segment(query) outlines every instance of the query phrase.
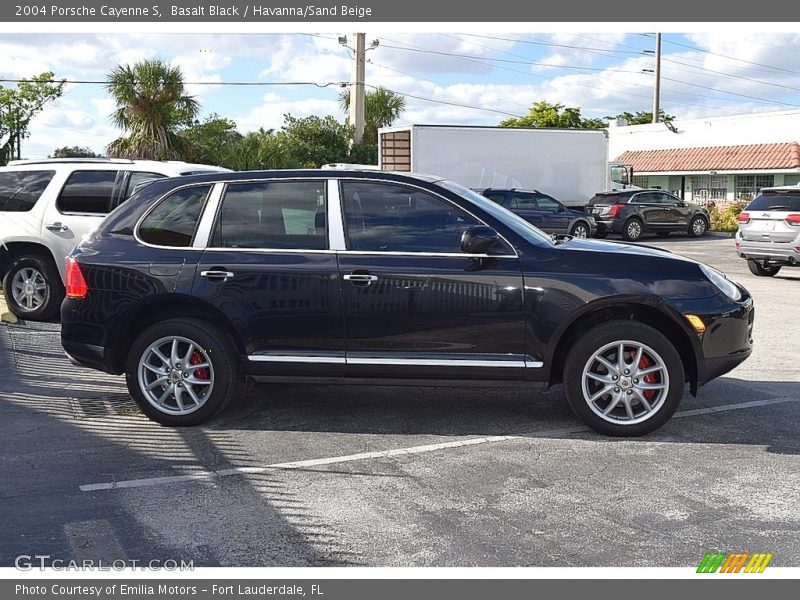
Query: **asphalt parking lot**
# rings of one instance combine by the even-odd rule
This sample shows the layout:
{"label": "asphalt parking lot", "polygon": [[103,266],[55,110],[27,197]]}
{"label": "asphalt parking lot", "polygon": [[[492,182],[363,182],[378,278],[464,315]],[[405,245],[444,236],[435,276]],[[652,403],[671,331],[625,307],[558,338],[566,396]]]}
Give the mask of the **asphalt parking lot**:
{"label": "asphalt parking lot", "polygon": [[462,389],[297,385],[261,385],[208,426],[185,429],[160,428],[140,415],[127,395],[122,379],[71,366],[61,352],[57,323],[0,324],[0,509],[5,523],[0,538],[0,566],[12,566],[17,555],[48,554],[61,559],[193,559],[195,566],[694,566],[708,550],[774,552],[773,566],[800,566],[800,375],[799,364],[800,269],[786,269],[774,278],[755,278],[735,255],[732,238],[677,238],[643,240],[712,264],[746,285],[756,300],[755,350],[749,361],[704,388],[696,399],[687,393],[678,414],[659,432],[634,440],[606,439],[586,430],[571,413],[559,387],[542,394],[521,389]]}

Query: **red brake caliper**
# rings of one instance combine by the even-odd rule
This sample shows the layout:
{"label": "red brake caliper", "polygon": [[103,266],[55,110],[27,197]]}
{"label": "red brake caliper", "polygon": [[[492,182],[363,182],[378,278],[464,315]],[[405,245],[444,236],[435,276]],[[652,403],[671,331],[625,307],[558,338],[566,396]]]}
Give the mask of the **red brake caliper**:
{"label": "red brake caliper", "polygon": [[[195,350],[192,354],[190,358],[190,364],[195,365],[200,364],[204,362],[202,354],[199,351]],[[203,368],[195,370],[195,375],[198,379],[202,379],[206,380],[210,378],[210,374],[208,368]]]}
{"label": "red brake caliper", "polygon": [[[653,364],[647,356],[643,355],[640,360],[638,367],[640,369],[646,369]],[[656,374],[654,372],[646,374],[643,378],[643,382],[651,384],[657,382]],[[651,400],[655,394],[655,390],[646,390],[642,393],[647,400]]]}

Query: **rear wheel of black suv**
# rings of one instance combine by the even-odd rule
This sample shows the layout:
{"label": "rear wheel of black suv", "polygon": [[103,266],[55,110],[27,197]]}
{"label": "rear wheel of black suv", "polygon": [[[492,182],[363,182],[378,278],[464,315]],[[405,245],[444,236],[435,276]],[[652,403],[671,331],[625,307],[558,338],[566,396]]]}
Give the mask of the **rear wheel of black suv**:
{"label": "rear wheel of black suv", "polygon": [[19,318],[40,321],[47,320],[56,315],[59,310],[65,293],[59,272],[52,260],[42,256],[37,255],[17,258],[12,264],[3,281],[4,296],[11,311]]}
{"label": "rear wheel of black suv", "polygon": [[153,420],[168,426],[188,426],[200,424],[228,406],[236,391],[237,371],[236,354],[226,336],[215,327],[202,320],[186,318],[163,321],[148,328],[133,343],[126,363],[126,381],[130,394],[144,413]]}
{"label": "rear wheel of black suv", "polygon": [[568,403],[577,416],[598,433],[614,436],[640,436],[656,430],[669,420],[680,403],[685,385],[685,375],[681,358],[672,343],[662,334],[650,326],[635,321],[617,320],[594,326],[576,341],[567,356],[564,369],[564,384]]}
{"label": "rear wheel of black suv", "polygon": [[781,268],[780,266],[767,266],[755,260],[750,259],[747,261],[750,272],[757,276],[771,277],[777,274]]}
{"label": "rear wheel of black suv", "polygon": [[643,235],[644,226],[641,220],[637,218],[629,218],[624,224],[622,230],[622,237],[628,241],[636,241]]}

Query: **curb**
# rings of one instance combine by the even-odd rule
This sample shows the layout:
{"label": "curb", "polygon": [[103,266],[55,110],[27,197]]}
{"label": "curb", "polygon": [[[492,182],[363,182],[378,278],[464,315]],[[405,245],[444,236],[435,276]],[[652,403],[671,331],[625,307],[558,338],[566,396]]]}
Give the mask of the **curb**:
{"label": "curb", "polygon": [[725,238],[734,238],[735,236],[735,232],[723,232],[711,231],[707,231],[706,234],[707,236]]}

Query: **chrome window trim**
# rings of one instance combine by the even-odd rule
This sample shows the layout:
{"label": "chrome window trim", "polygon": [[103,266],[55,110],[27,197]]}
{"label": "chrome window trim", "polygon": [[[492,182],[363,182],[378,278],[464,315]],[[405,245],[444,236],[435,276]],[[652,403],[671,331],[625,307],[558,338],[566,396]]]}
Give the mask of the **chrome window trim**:
{"label": "chrome window trim", "polygon": [[208,244],[216,214],[218,210],[225,187],[224,182],[218,182],[213,185],[202,211],[198,226],[193,240],[192,247],[196,249],[205,249]]}
{"label": "chrome window trim", "polygon": [[[468,214],[480,224],[489,227],[484,221],[469,210],[457,205],[452,201],[438,193],[406,181],[399,181],[377,177],[345,177],[335,178],[340,191],[342,182],[377,182],[409,187],[413,188],[442,200],[455,208]],[[347,249],[346,253],[362,253],[383,255],[390,254],[408,256],[451,256],[474,257],[488,257],[492,258],[507,257],[512,255],[475,255],[463,253],[449,252],[442,253],[430,252],[396,251],[360,251]],[[495,228],[490,227],[497,232],[499,237],[514,253],[513,258],[518,258],[518,254],[512,244],[499,232]],[[339,191],[340,210],[339,215],[343,235],[345,231],[344,222],[344,210],[341,201],[341,192]]]}
{"label": "chrome window trim", "polygon": [[520,360],[491,360],[465,359],[432,359],[410,358],[351,357],[314,356],[306,355],[248,355],[248,360],[254,362],[337,364],[360,365],[412,366],[475,367],[524,368],[543,368],[543,362],[535,360],[528,356]]}
{"label": "chrome window trim", "polygon": [[339,183],[338,179],[329,178],[327,181],[327,222],[329,249],[336,251],[346,251],[346,241],[344,229],[344,222]]}
{"label": "chrome window trim", "polygon": [[152,244],[143,241],[139,235],[139,230],[142,223],[152,211],[166,199],[173,194],[184,189],[195,187],[211,187],[204,200],[193,237],[193,242],[205,215],[205,208],[209,198],[218,182],[196,182],[176,187],[170,190],[161,196],[143,213],[134,226],[133,231],[133,238],[140,244],[146,247],[163,249],[178,250],[189,250],[202,251],[205,249],[194,247],[194,243],[188,246],[168,246]]}
{"label": "chrome window trim", "polygon": [[448,258],[450,257],[455,258],[508,258],[517,259],[518,255],[500,255],[478,254],[473,254],[453,252],[441,252],[443,253],[429,252],[397,251],[381,251],[377,250],[369,251],[346,250],[337,252],[338,254],[349,255],[403,256],[439,257]]}

